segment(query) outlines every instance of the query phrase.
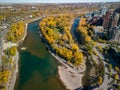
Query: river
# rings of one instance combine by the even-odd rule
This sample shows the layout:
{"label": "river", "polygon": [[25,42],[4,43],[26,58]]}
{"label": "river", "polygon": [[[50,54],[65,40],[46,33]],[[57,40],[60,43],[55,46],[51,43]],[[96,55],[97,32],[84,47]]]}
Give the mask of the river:
{"label": "river", "polygon": [[40,20],[39,20],[32,22],[28,24],[27,33],[27,35],[24,41],[20,44],[19,48],[24,47],[27,49],[25,50],[19,50],[20,55],[19,64],[19,70],[18,77],[16,81],[16,84],[14,90],[66,90],[62,83],[60,81],[58,75],[58,64],[56,60],[49,54],[43,42],[42,41],[38,32],[39,32],[38,25]]}

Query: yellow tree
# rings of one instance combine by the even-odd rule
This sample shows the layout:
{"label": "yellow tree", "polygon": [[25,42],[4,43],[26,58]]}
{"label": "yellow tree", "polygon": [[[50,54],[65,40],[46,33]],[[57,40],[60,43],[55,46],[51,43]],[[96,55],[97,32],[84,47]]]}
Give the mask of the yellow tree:
{"label": "yellow tree", "polygon": [[78,52],[79,48],[77,44],[76,45],[75,43],[71,45],[71,48],[73,52]]}
{"label": "yellow tree", "polygon": [[82,63],[83,61],[83,54],[80,52],[75,52],[74,55],[75,65],[78,65]]}

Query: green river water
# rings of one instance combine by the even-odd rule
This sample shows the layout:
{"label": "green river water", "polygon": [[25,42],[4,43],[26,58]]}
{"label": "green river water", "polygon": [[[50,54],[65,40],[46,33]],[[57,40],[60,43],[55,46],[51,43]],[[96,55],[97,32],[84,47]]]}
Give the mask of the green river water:
{"label": "green river water", "polygon": [[26,50],[19,50],[20,55],[19,64],[19,71],[16,83],[15,88],[14,90],[66,90],[62,83],[60,81],[58,77],[57,59],[56,61],[48,52],[43,42],[42,41],[38,32],[39,32],[38,25],[40,20],[38,20],[28,24],[27,35],[25,39],[21,44],[19,47],[26,47]]}

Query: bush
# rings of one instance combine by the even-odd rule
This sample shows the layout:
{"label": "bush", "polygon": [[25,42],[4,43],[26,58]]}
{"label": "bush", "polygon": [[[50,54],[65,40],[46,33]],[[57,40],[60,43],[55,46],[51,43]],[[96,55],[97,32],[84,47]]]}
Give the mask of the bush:
{"label": "bush", "polygon": [[4,54],[7,54],[9,56],[15,56],[16,55],[17,47],[15,46],[12,47],[7,49],[3,51],[6,53]]}
{"label": "bush", "polygon": [[102,52],[103,51],[102,46],[99,45],[97,48]]}
{"label": "bush", "polygon": [[120,70],[117,66],[115,66],[115,70],[118,71]]}
{"label": "bush", "polygon": [[14,46],[9,49],[10,55],[15,56],[16,54],[16,50],[17,50],[16,46]]}
{"label": "bush", "polygon": [[114,77],[115,80],[118,80],[119,79],[119,75],[117,74],[115,74]]}
{"label": "bush", "polygon": [[103,80],[101,76],[99,76],[98,80],[98,84],[101,85]]}

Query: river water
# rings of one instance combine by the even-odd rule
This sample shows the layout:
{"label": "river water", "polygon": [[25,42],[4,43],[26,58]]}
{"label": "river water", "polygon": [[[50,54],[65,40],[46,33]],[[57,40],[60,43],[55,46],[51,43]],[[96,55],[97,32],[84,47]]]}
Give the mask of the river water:
{"label": "river water", "polygon": [[42,41],[38,32],[39,32],[38,25],[40,20],[38,20],[33,22],[32,22],[28,24],[27,35],[25,39],[21,44],[19,48],[22,47],[26,47],[26,50],[19,50],[20,54],[19,66],[19,70],[18,77],[16,82],[15,89],[13,90],[66,90],[62,83],[60,81],[58,77],[58,73],[57,62],[48,52],[43,42]]}

